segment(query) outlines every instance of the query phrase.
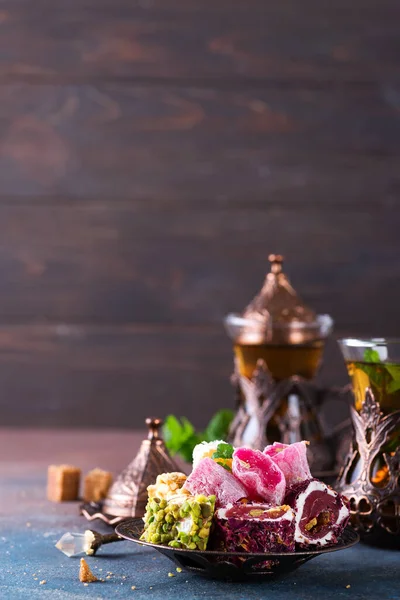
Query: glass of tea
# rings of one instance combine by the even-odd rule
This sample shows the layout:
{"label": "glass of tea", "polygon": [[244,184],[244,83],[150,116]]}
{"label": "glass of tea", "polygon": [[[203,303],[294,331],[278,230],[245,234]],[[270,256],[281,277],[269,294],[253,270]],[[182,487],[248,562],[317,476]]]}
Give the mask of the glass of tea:
{"label": "glass of tea", "polygon": [[287,323],[281,323],[275,322],[272,326],[272,330],[268,329],[269,325],[265,321],[254,319],[247,319],[235,314],[231,314],[226,317],[225,324],[227,330],[234,343],[234,352],[238,369],[240,374],[250,379],[253,374],[259,359],[263,359],[274,380],[279,381],[297,375],[307,379],[312,379],[315,375],[321,362],[325,341],[331,331],[333,322],[329,315],[319,315],[311,322],[291,321]]}
{"label": "glass of tea", "polygon": [[[384,415],[388,415],[400,409],[400,339],[392,339],[378,338],[366,339],[347,338],[338,340],[352,384],[356,411],[360,412],[365,399],[366,389],[370,388]],[[394,430],[387,437],[386,443],[381,449],[374,462],[370,476],[373,483],[378,487],[385,487],[388,480],[388,468],[385,462],[383,453],[393,454],[400,445],[400,430]],[[362,467],[361,461],[353,467],[352,479],[356,479],[359,475]]]}
{"label": "glass of tea", "polygon": [[[233,342],[236,370],[241,377],[251,380],[259,360],[263,360],[274,381],[278,383],[296,375],[308,380],[313,379],[322,360],[325,341],[333,326],[333,321],[329,315],[316,315],[306,322],[293,319],[287,322],[275,320],[248,318],[231,313],[225,320],[225,326]],[[277,442],[290,443],[306,439],[311,442],[313,455],[312,462],[313,473],[318,474],[329,469],[332,461],[330,454],[324,444],[316,407],[305,401],[294,390],[284,395],[266,425],[266,437],[269,443]],[[251,414],[252,409],[246,396],[244,383],[241,379],[239,401],[245,408],[247,414]]]}
{"label": "glass of tea", "polygon": [[[309,380],[313,379],[321,362],[325,340],[332,330],[333,322],[329,315],[319,315],[303,301],[291,284],[283,269],[284,256],[271,253],[268,258],[271,267],[260,290],[241,313],[229,313],[224,321],[227,332],[233,342],[235,361],[235,376],[238,406],[243,409],[249,424],[243,424],[241,443],[250,444],[261,443],[257,433],[265,429],[265,438],[270,443],[275,442],[290,443],[306,439],[310,441],[312,448],[314,472],[326,470],[332,461],[327,447],[324,442],[317,412],[318,404],[298,388],[301,382],[289,380],[294,376]],[[273,379],[267,378],[268,384],[261,394],[257,395],[259,405],[265,407],[274,398],[274,413],[268,416],[268,421],[261,423],[257,404],[253,398],[258,383],[254,376],[259,360]],[[276,399],[277,389],[282,396]]]}
{"label": "glass of tea", "polygon": [[347,338],[338,340],[352,384],[355,400],[355,407],[359,412],[365,397],[365,391],[367,387],[371,389],[375,398],[380,404],[381,409],[384,414],[400,409],[400,339],[388,339],[382,338],[364,339]]}

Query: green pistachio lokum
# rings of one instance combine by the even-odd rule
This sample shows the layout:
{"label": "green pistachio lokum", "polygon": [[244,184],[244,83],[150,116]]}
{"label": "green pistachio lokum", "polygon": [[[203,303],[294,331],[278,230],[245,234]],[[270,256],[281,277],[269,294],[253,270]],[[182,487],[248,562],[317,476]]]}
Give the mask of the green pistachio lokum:
{"label": "green pistachio lokum", "polygon": [[206,549],[215,508],[215,496],[207,496],[202,495],[190,496],[173,497],[169,500],[154,497],[148,500],[144,519],[144,531],[141,537],[142,540],[156,544],[168,545],[175,548],[182,548],[204,550]]}

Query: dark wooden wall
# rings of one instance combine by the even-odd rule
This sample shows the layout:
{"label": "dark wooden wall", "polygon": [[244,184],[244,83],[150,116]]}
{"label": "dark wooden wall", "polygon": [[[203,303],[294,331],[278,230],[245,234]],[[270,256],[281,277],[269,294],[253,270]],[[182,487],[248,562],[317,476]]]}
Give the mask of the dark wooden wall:
{"label": "dark wooden wall", "polygon": [[[144,416],[172,411],[189,416],[201,426],[217,407],[232,405],[230,385],[231,351],[221,323],[226,312],[243,307],[261,284],[269,251],[285,253],[293,283],[316,309],[334,315],[337,333],[400,335],[400,5],[398,0],[150,0],[0,0],[0,404],[2,424],[141,426]],[[331,384],[347,380],[337,349],[333,343],[321,377]]]}

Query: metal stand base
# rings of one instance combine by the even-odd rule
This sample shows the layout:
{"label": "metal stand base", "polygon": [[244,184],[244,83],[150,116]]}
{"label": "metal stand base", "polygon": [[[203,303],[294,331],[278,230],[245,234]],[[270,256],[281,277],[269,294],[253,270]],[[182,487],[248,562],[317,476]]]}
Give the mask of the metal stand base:
{"label": "metal stand base", "polygon": [[[264,361],[260,359],[251,381],[236,370],[232,377],[232,384],[235,386],[238,408],[229,433],[229,441],[236,446],[246,445],[261,450],[268,444],[277,441],[287,444],[303,440],[309,440],[309,460],[312,472],[317,477],[328,475],[335,477],[335,463],[341,458],[336,456],[335,450],[338,446],[339,439],[328,439],[324,436],[317,412],[328,397],[334,396],[339,400],[350,403],[352,399],[350,385],[343,388],[322,389],[317,387],[314,382],[295,376],[276,383],[272,377]],[[350,422],[345,430],[341,431],[337,438],[350,435]]]}
{"label": "metal stand base", "polygon": [[[352,524],[366,541],[385,544],[389,537],[400,548],[400,445],[386,453],[383,451],[390,439],[400,439],[400,410],[386,416],[382,414],[379,403],[375,399],[371,390],[367,388],[365,397],[360,414],[352,406],[351,413],[354,431],[354,437],[343,468],[340,474],[337,487],[350,500],[351,520]],[[383,459],[383,467],[381,471],[381,477],[373,476],[375,461],[379,458]]]}

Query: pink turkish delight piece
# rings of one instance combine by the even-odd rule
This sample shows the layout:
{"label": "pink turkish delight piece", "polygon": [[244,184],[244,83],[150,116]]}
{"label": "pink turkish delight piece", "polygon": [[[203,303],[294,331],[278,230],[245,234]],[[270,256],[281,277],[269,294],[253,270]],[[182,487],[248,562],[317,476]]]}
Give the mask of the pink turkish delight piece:
{"label": "pink turkish delight piece", "polygon": [[247,496],[252,500],[256,501],[263,500],[274,506],[281,505],[285,496],[286,484],[285,477],[282,471],[272,460],[269,456],[264,454],[258,450],[242,447],[235,450],[233,454],[232,471],[235,476],[245,487],[247,491]]}
{"label": "pink turkish delight piece", "polygon": [[223,507],[230,503],[234,503],[247,496],[246,488],[227,470],[210,458],[203,458],[196,466],[185,482],[183,488],[188,490],[192,495],[199,494],[203,494],[207,496],[212,495],[216,495],[216,506]]}
{"label": "pink turkish delight piece", "polygon": [[272,445],[267,446],[262,453],[269,456],[285,475],[286,483],[288,487],[312,477],[308,463],[307,456],[307,442],[303,441],[287,445],[276,442]]}

